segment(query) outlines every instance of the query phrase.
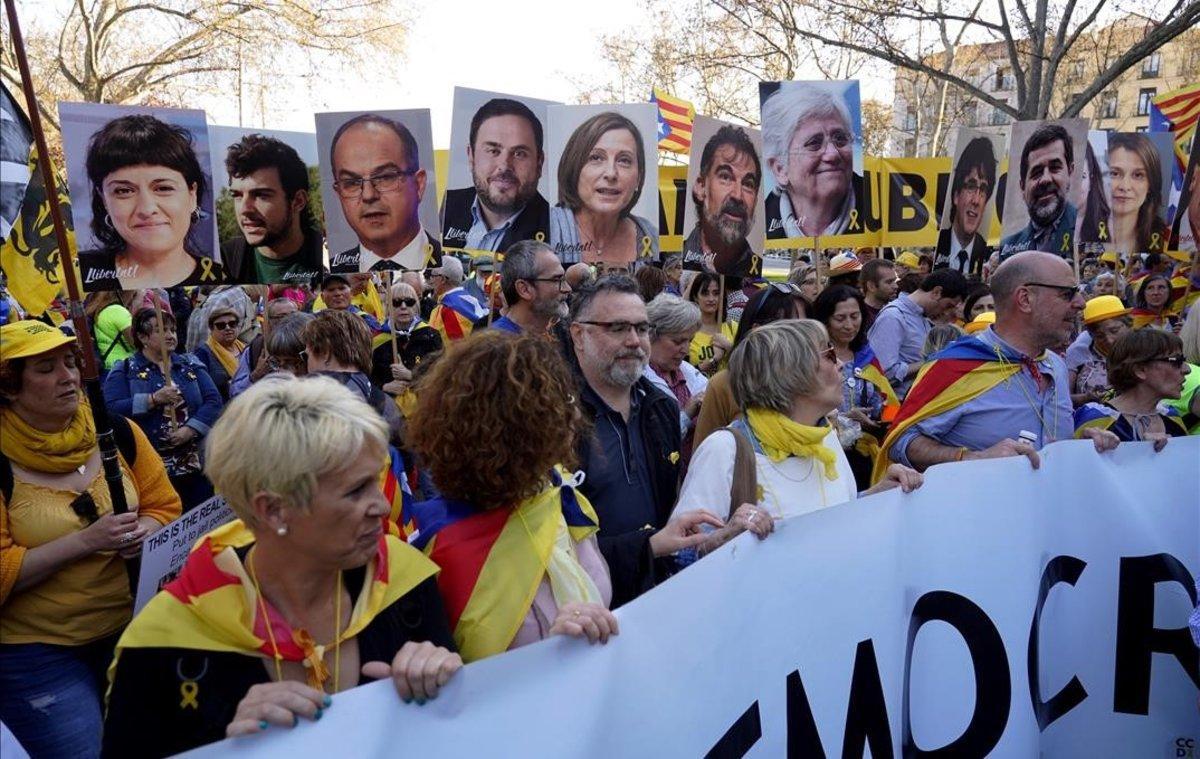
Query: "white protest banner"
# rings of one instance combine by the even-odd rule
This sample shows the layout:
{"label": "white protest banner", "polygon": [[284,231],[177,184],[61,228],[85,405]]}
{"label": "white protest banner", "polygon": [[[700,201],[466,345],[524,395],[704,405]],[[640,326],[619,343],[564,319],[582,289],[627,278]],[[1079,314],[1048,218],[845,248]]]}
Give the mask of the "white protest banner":
{"label": "white protest banner", "polygon": [[215,496],[198,505],[146,539],[143,544],[142,558],[134,610],[135,615],[162,587],[176,576],[185,562],[192,547],[204,534],[233,519],[234,515],[221,496]]}
{"label": "white protest banner", "polygon": [[617,612],[621,634],[604,647],[560,637],[476,663],[463,669],[435,700],[422,706],[401,704],[390,681],[375,683],[337,696],[320,721],[202,748],[199,756],[548,756],[561,757],[836,756],[940,754],[969,757],[1175,757],[1200,740],[1200,655],[1187,629],[1200,559],[1200,438],[1185,438],[1155,455],[1149,444],[1123,444],[1113,453],[1097,455],[1088,441],[1065,441],[1048,447],[1036,472],[1023,457],[934,467],[916,494],[888,493],[786,520],[766,542],[744,535]]}

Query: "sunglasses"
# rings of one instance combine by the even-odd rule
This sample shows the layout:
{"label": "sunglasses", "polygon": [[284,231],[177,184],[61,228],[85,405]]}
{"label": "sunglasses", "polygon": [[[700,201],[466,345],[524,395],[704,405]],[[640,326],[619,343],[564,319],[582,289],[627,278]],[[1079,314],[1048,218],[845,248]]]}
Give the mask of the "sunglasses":
{"label": "sunglasses", "polygon": [[70,507],[75,514],[89,525],[95,523],[99,518],[98,508],[91,493],[85,491],[72,500]]}
{"label": "sunglasses", "polygon": [[1181,368],[1186,362],[1186,358],[1180,354],[1178,354],[1169,356],[1152,358],[1147,360],[1147,363],[1152,362],[1162,362],[1167,363],[1177,369]]}
{"label": "sunglasses", "polygon": [[393,307],[414,307],[418,301],[413,298],[393,298],[392,303]]}
{"label": "sunglasses", "polygon": [[225,321],[221,322],[215,322],[212,327],[217,330],[222,330],[231,329],[236,327],[238,323],[237,321]]}
{"label": "sunglasses", "polygon": [[821,352],[821,356],[832,363],[837,364],[838,360],[836,350],[831,344]]}

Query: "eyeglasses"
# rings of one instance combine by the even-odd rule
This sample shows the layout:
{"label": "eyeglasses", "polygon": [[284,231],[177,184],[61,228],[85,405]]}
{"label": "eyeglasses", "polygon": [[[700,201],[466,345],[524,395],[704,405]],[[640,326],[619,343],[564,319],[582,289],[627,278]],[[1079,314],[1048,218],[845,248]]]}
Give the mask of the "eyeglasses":
{"label": "eyeglasses", "polygon": [[616,337],[622,336],[627,333],[630,329],[634,330],[638,336],[647,336],[651,330],[651,326],[649,322],[610,321],[581,321],[577,323],[601,327],[605,328],[609,335]]}
{"label": "eyeglasses", "polygon": [[1181,354],[1177,354],[1175,355],[1147,359],[1146,363],[1155,362],[1162,362],[1167,363],[1177,369],[1182,368],[1187,359]]}
{"label": "eyeglasses", "polygon": [[407,307],[412,308],[419,302],[413,298],[393,298],[392,303],[393,307]]}
{"label": "eyeglasses", "polygon": [[413,176],[420,169],[387,171],[364,178],[362,177],[339,179],[333,183],[335,189],[341,198],[353,199],[361,197],[365,183],[369,182],[376,193],[381,194],[394,191],[398,188],[402,178]]}
{"label": "eyeglasses", "polygon": [[968,180],[960,187],[961,191],[972,193],[977,193],[985,198],[990,196],[990,185],[986,182],[980,182],[973,180]]}
{"label": "eyeglasses", "polygon": [[797,285],[790,283],[771,282],[770,287],[777,292],[786,295],[800,295],[800,289]]}
{"label": "eyeglasses", "polygon": [[1080,292],[1080,286],[1076,285],[1059,285],[1046,283],[1032,282],[1028,282],[1021,285],[1025,287],[1040,287],[1050,289],[1056,291],[1057,296],[1064,301],[1069,302]]}
{"label": "eyeglasses", "polygon": [[238,323],[237,321],[226,321],[222,322],[215,322],[212,327],[216,330],[222,330],[231,329],[236,327]]}
{"label": "eyeglasses", "polygon": [[525,278],[526,281],[537,282],[546,282],[553,283],[560,292],[569,292],[571,288],[565,279],[565,274],[553,277],[537,277]]}
{"label": "eyeglasses", "polygon": [[790,150],[789,154],[797,153],[820,154],[829,142],[839,150],[843,149],[854,141],[854,137],[850,132],[838,129],[827,134],[820,134],[812,136],[801,145],[799,149]]}
{"label": "eyeglasses", "polygon": [[821,357],[836,365],[838,361],[836,350],[834,346],[830,345],[821,352]]}
{"label": "eyeglasses", "polygon": [[98,508],[90,492],[85,491],[71,501],[70,507],[75,514],[80,518],[86,521],[89,525],[95,523],[99,518]]}

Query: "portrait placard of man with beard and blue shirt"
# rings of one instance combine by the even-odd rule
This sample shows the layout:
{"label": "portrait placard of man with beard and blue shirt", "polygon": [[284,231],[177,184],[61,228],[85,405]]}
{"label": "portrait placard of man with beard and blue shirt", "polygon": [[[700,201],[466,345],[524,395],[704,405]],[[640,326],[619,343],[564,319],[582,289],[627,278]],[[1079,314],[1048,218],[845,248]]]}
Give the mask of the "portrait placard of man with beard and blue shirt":
{"label": "portrait placard of man with beard and blue shirt", "polygon": [[1001,261],[1024,250],[1044,251],[1069,259],[1073,258],[1079,204],[1083,194],[1082,169],[1086,154],[1087,122],[1081,118],[1039,122],[1019,122],[1014,124],[1010,146],[1009,176],[1003,220],[1003,236],[1000,247]]}
{"label": "portrait placard of man with beard and blue shirt", "polygon": [[734,277],[743,277],[759,273],[760,255],[764,238],[763,210],[759,200],[762,182],[761,139],[758,131],[698,115],[695,121],[688,184],[692,201],[685,213],[685,229],[691,229],[683,244],[683,268]]}

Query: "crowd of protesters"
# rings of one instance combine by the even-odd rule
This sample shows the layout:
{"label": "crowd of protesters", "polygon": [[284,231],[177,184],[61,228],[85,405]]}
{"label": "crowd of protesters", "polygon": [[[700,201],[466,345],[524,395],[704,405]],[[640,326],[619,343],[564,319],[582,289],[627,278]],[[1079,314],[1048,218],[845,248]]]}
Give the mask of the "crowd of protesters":
{"label": "crowd of protesters", "polygon": [[[918,489],[930,465],[1020,455],[1038,467],[1040,448],[1061,439],[1088,438],[1101,453],[1127,441],[1151,441],[1158,450],[1173,436],[1200,433],[1200,316],[1194,270],[1153,253],[1131,272],[1104,258],[1074,266],[1055,255],[1027,251],[985,269],[986,283],[910,253],[841,252],[816,266],[798,259],[783,283],[681,271],[677,257],[630,274],[563,265],[547,244],[521,241],[499,261],[445,256],[435,269],[399,274],[323,274],[308,287],[234,286],[93,294],[86,303],[130,512],[113,514],[73,335],[39,320],[16,320],[0,328],[0,606],[0,718],[34,756],[166,755],[229,736],[281,729],[322,716],[333,692],[389,677],[405,701],[431,699],[461,665],[560,633],[602,643],[620,632],[612,612],[745,531],[767,540],[778,521],[891,488]],[[122,565],[154,531],[217,493],[238,518],[204,537],[178,576],[134,618]]]}

